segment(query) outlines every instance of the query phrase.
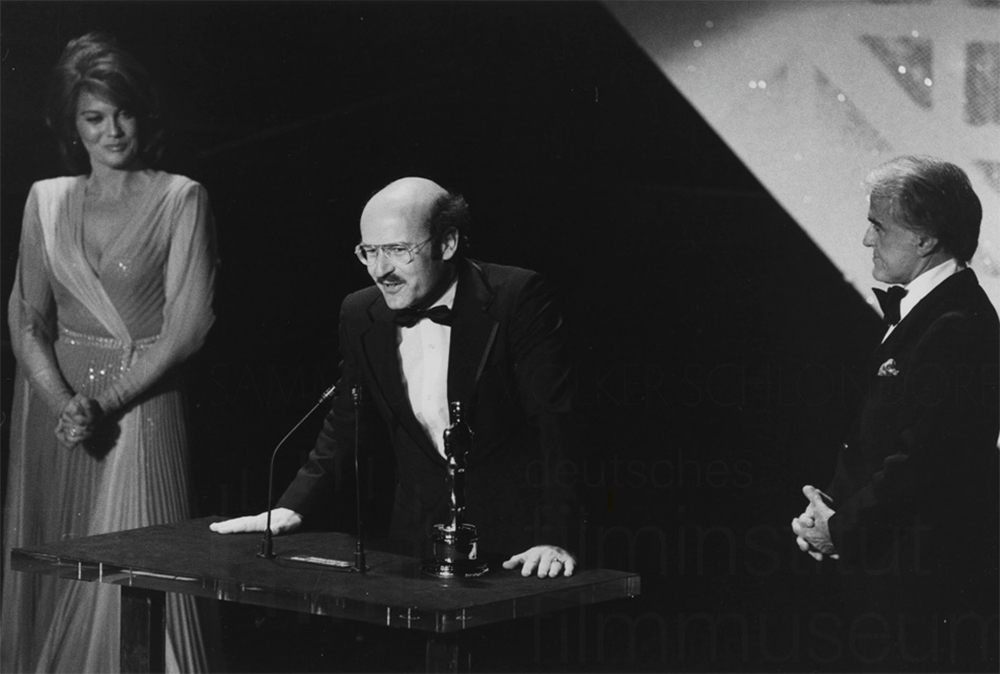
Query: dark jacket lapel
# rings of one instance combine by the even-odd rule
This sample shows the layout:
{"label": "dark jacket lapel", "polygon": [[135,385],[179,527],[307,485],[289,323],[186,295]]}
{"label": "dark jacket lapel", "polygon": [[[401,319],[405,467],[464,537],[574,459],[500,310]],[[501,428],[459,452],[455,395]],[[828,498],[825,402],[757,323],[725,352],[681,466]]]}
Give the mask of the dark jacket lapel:
{"label": "dark jacket lapel", "polygon": [[496,337],[500,322],[489,313],[495,293],[490,286],[483,271],[474,261],[466,260],[460,263],[459,278],[453,310],[453,320],[449,356],[448,387],[448,401],[460,401],[467,410],[473,399],[475,389],[481,376],[490,349]]}
{"label": "dark jacket lapel", "polygon": [[876,371],[879,366],[896,353],[915,336],[923,334],[929,324],[938,318],[942,313],[962,307],[978,286],[978,280],[973,270],[967,268],[944,280],[919,302],[896,327],[886,340],[877,347],[872,357],[872,364]]}

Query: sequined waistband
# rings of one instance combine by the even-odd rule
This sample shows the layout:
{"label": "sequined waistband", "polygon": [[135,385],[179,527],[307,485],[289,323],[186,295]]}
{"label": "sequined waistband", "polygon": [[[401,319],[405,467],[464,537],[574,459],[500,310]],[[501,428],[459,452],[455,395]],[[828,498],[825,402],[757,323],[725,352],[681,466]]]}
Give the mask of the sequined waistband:
{"label": "sequined waistband", "polygon": [[108,349],[129,351],[135,349],[147,347],[152,345],[158,340],[157,336],[139,339],[130,344],[116,338],[83,334],[71,330],[60,325],[59,330],[60,339],[68,342],[72,344],[78,344]]}

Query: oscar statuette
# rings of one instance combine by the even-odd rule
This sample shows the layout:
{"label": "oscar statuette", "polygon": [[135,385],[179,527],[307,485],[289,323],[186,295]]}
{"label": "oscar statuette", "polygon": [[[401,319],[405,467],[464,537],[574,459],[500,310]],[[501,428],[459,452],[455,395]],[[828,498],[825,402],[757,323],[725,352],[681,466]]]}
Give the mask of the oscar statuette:
{"label": "oscar statuette", "polygon": [[444,448],[448,463],[448,481],[451,499],[450,522],[446,524],[436,524],[431,535],[432,557],[424,561],[422,568],[425,573],[440,578],[464,578],[480,576],[488,571],[488,563],[477,559],[478,535],[474,525],[464,522],[465,508],[465,476],[467,455],[472,445],[472,432],[467,422],[463,419],[461,402],[450,402],[451,425],[444,431]]}

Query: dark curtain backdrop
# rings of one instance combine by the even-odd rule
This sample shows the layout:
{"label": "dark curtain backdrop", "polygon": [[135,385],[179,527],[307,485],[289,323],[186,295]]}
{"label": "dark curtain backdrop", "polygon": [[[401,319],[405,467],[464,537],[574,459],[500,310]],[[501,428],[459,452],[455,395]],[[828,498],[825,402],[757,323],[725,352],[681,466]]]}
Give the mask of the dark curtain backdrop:
{"label": "dark curtain backdrop", "polygon": [[[561,671],[805,669],[856,666],[847,626],[821,622],[833,580],[796,549],[787,525],[804,507],[801,484],[825,482],[860,388],[854,369],[878,338],[878,320],[853,289],[598,3],[498,3],[164,2],[26,3],[6,1],[0,5],[2,276],[3,302],[11,291],[23,203],[31,182],[59,174],[54,147],[40,119],[48,72],[68,39],[95,28],[111,30],[163,84],[173,127],[166,169],[188,174],[208,187],[218,226],[221,260],[216,326],[205,349],[190,365],[199,514],[257,513],[266,503],[266,463],[272,447],[337,375],[336,309],[345,294],[371,282],[352,254],[361,207],[372,192],[400,175],[425,175],[464,193],[473,208],[472,256],[540,270],[558,286],[577,351],[590,446],[555,479],[579,484],[590,504],[589,526],[579,534],[585,562],[642,572],[642,598],[552,617],[533,626],[545,648],[528,647],[529,669]],[[278,634],[305,654],[297,635],[328,629],[301,618],[280,618],[227,608],[226,644],[237,669],[331,667],[329,652],[272,661],[259,643]],[[278,462],[278,489],[290,479],[319,428],[318,416],[301,430]],[[14,363],[5,326],[3,346],[3,413],[8,416]],[[498,670],[520,666],[494,653]]]}

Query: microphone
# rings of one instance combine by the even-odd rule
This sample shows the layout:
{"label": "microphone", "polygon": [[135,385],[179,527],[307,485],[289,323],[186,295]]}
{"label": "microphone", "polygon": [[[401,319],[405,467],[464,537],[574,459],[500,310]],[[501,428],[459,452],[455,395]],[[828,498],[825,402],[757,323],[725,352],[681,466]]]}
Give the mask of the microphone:
{"label": "microphone", "polygon": [[356,501],[357,535],[354,567],[350,570],[362,573],[366,573],[365,554],[363,542],[362,517],[359,470],[359,455],[360,445],[359,438],[360,416],[360,407],[362,395],[361,385],[354,385],[351,390],[355,414],[354,460]]}
{"label": "microphone", "polygon": [[271,531],[271,512],[273,508],[274,464],[277,453],[283,444],[322,404],[337,394],[336,383],[324,391],[320,398],[316,403],[282,439],[275,448],[272,453],[270,461],[266,525],[263,539],[257,556],[262,558],[273,559],[275,556],[273,552],[273,535]]}
{"label": "microphone", "polygon": [[290,561],[308,564],[316,564],[329,567],[333,570],[364,573],[368,570],[366,565],[363,539],[359,468],[360,434],[360,409],[362,390],[360,385],[354,385],[351,390],[354,409],[354,458],[357,526],[356,547],[353,565],[345,560],[320,557],[309,555],[292,555],[285,558]]}

